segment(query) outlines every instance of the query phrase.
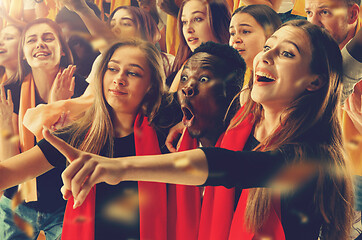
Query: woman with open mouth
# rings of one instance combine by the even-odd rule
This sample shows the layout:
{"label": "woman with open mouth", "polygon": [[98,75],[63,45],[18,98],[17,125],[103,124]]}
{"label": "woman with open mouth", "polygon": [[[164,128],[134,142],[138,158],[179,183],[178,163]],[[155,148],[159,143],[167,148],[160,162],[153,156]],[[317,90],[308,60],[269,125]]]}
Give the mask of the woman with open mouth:
{"label": "woman with open mouth", "polygon": [[[73,61],[70,51],[62,35],[61,30],[56,23],[48,19],[39,19],[29,23],[25,26],[20,38],[18,55],[19,67],[16,77],[20,82],[20,96],[13,95],[13,103],[9,95],[7,100],[2,90],[2,104],[15,105],[14,112],[17,117],[12,120],[13,128],[9,126],[10,135],[19,135],[20,139],[12,137],[12,141],[2,141],[1,148],[1,159],[5,159],[26,151],[35,145],[37,141],[41,140],[42,136],[35,136],[23,126],[23,118],[27,109],[50,102],[80,96],[88,85],[83,78],[77,75],[73,76],[75,66],[70,65]],[[19,236],[25,239],[35,239],[42,229],[48,239],[56,239],[61,233],[63,217],[66,203],[59,194],[58,190],[61,185],[60,175],[63,169],[57,169],[33,179],[21,186],[26,201],[20,204],[15,211],[22,218],[31,224],[34,230],[34,237],[28,237],[15,225],[11,205],[11,199],[20,194],[17,187],[6,189],[0,201],[1,220],[0,233],[0,239],[14,239]],[[43,216],[41,222],[35,216]],[[63,84],[71,87],[61,88]]]}
{"label": "woman with open mouth", "polygon": [[229,31],[228,31],[231,15],[228,5],[224,0],[220,1],[214,0],[209,1],[199,0],[186,0],[181,3],[177,19],[178,30],[180,41],[173,66],[174,73],[167,77],[166,83],[170,88],[170,92],[176,92],[179,84],[182,68],[184,64],[194,50],[203,43],[210,41],[218,43],[227,44],[229,40]]}
{"label": "woman with open mouth", "polygon": [[230,125],[228,132],[240,126],[245,129],[244,133],[235,136],[237,140],[244,139],[251,147],[252,151],[232,151],[220,148],[204,148],[162,155],[113,159],[112,167],[108,163],[112,159],[78,151],[52,135],[48,131],[44,131],[45,138],[73,161],[63,173],[64,189],[81,204],[94,184],[101,182],[116,183],[123,181],[150,181],[192,185],[220,185],[228,187],[238,186],[243,189],[227,233],[228,239],[244,239],[249,240],[258,238],[283,239],[327,239],[348,239],[352,223],[353,207],[353,196],[351,172],[344,155],[338,110],[341,92],[342,64],[342,57],[337,44],[325,30],[304,20],[287,22],[267,40],[262,51],[254,58],[254,75],[252,87],[246,89],[248,97],[240,116]]}

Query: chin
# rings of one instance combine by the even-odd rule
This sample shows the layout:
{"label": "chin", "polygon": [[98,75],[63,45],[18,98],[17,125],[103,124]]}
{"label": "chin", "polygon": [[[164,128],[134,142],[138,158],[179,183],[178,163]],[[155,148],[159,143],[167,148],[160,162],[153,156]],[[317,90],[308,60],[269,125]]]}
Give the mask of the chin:
{"label": "chin", "polygon": [[194,138],[198,139],[202,137],[204,135],[202,131],[201,130],[197,130],[188,128],[188,131],[191,137]]}

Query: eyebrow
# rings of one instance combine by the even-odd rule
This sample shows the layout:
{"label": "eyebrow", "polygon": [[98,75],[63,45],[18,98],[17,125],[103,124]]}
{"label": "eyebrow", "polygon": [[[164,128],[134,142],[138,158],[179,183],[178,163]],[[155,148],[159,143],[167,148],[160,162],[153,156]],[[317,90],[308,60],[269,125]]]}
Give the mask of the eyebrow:
{"label": "eyebrow", "polygon": [[[130,17],[123,17],[119,20],[123,21],[121,20],[129,20],[133,22],[134,20]],[[112,18],[111,22],[115,22],[117,20],[113,19]]]}
{"label": "eyebrow", "polygon": [[[331,8],[332,7],[331,3],[330,5],[323,5],[316,7],[319,9],[327,8]],[[305,8],[305,10],[310,10],[310,8]]]}
{"label": "eyebrow", "polygon": [[[291,44],[295,46],[299,53],[301,52],[297,44],[296,44],[292,41],[288,40],[284,40],[282,41],[290,44]],[[273,38],[277,39],[277,37],[276,36],[272,36],[269,38]]]}
{"label": "eyebrow", "polygon": [[[129,64],[129,66],[136,67],[142,70],[143,72],[144,70],[144,68],[137,64],[131,63],[133,64]],[[112,62],[119,64],[121,63],[117,60],[111,59],[109,62],[109,63]]]}
{"label": "eyebrow", "polygon": [[[46,32],[42,34],[42,36],[47,35],[54,35],[54,33],[50,32]],[[36,34],[31,34],[33,35],[26,36],[26,38],[35,37],[38,35]]]}
{"label": "eyebrow", "polygon": [[[251,25],[245,23],[242,23],[237,25],[239,27],[243,26],[252,27]],[[232,24],[229,28],[229,29],[234,28],[234,27]]]}
{"label": "eyebrow", "polygon": [[[193,14],[200,13],[206,15],[206,13],[202,11],[195,11],[190,14]],[[181,15],[181,17],[184,17],[186,15]]]}

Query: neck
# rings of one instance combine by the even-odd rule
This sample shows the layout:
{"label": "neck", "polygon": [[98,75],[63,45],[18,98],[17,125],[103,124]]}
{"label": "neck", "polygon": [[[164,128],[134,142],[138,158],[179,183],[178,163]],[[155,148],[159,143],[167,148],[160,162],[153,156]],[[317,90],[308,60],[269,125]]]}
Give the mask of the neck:
{"label": "neck", "polygon": [[264,115],[262,120],[255,126],[254,137],[260,142],[261,142],[273,133],[273,132],[280,124],[280,119],[282,111],[283,110],[274,110],[266,108],[263,107],[263,109]]}
{"label": "neck", "polygon": [[339,48],[342,50],[345,45],[356,35],[357,27],[357,25],[358,21],[355,21],[355,22],[348,32],[346,38],[339,44]]}
{"label": "neck", "polygon": [[59,70],[59,67],[56,67],[52,69],[44,69],[38,68],[32,69],[32,73],[36,87],[38,91],[40,97],[44,102],[48,102],[48,99],[52,85]]}
{"label": "neck", "polygon": [[6,67],[5,69],[5,73],[8,79],[11,77],[12,77],[16,74],[17,70],[17,69],[16,65],[13,69],[13,67]]}
{"label": "neck", "polygon": [[218,128],[214,128],[217,130],[210,132],[207,133],[202,137],[197,140],[202,144],[203,147],[214,147],[216,144],[220,136],[224,131],[226,129],[222,128],[224,129]]}
{"label": "neck", "polygon": [[114,129],[114,133],[115,137],[119,138],[127,136],[134,132],[134,123],[136,116],[136,114],[134,114],[114,113],[112,117],[112,121]]}

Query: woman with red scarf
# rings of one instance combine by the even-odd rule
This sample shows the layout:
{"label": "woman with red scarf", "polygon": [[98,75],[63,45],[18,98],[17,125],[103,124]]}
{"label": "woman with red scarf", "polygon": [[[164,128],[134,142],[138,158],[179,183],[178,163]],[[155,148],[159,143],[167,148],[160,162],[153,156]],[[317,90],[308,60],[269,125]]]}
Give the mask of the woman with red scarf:
{"label": "woman with red scarf", "polygon": [[93,185],[100,182],[115,184],[121,181],[130,180],[164,182],[192,185],[220,185],[228,187],[238,186],[242,189],[229,229],[225,231],[223,239],[319,239],[348,239],[353,207],[353,196],[350,171],[344,156],[338,113],[338,108],[341,89],[342,58],[337,44],[326,31],[303,20],[287,22],[267,40],[263,50],[254,59],[253,80],[245,91],[246,100],[244,106],[231,124],[226,134],[239,127],[245,129],[234,136],[236,140],[245,143],[244,147],[253,151],[233,151],[220,148],[204,148],[165,155],[111,159],[73,149],[44,130],[45,137],[73,162],[63,173],[63,192],[65,197],[73,196],[76,200],[76,207],[81,205]]}
{"label": "woman with red scarf", "polygon": [[[114,44],[107,52],[102,60],[97,80],[94,81],[96,88],[95,101],[85,115],[70,125],[56,132],[57,135],[75,147],[81,150],[109,157],[119,157],[137,155],[161,154],[156,132],[152,126],[162,101],[164,73],[159,52],[155,46],[151,43],[139,40]],[[166,203],[161,201],[154,201],[151,206],[140,197],[138,206],[138,191],[141,196],[148,196],[147,192],[155,189],[159,192],[166,194],[166,184],[155,184],[126,182],[113,186],[103,183],[94,187],[86,202],[81,208],[73,209],[74,201],[68,201],[63,224],[62,239],[139,239],[141,226],[141,234],[160,230],[164,226],[158,223],[147,229],[143,227],[143,221],[148,221],[159,214],[166,216],[166,212],[152,210]],[[36,146],[25,152],[1,163],[4,168],[1,167],[1,189],[18,184],[55,168],[64,168],[67,163],[65,157],[43,139]],[[135,199],[124,208],[120,203],[129,201]],[[9,162],[9,167],[5,167]]]}

